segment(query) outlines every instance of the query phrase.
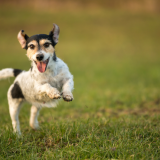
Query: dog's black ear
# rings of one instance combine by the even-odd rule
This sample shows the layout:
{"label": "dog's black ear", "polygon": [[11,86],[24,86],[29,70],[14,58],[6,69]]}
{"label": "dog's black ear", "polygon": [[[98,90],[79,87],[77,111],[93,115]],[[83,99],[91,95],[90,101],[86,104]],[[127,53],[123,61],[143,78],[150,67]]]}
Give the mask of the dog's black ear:
{"label": "dog's black ear", "polygon": [[26,47],[26,42],[29,37],[25,34],[24,35],[24,30],[21,30],[18,34],[18,36],[17,37],[20,44],[23,49],[27,48]]}
{"label": "dog's black ear", "polygon": [[55,44],[55,46],[58,42],[60,30],[58,25],[57,24],[53,24],[53,27],[49,34],[52,38]]}

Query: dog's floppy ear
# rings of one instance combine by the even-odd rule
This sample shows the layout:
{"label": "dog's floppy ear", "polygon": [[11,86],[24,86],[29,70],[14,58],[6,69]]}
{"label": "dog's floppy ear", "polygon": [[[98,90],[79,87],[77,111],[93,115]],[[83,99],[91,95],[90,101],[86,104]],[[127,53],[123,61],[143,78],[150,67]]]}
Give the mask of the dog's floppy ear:
{"label": "dog's floppy ear", "polygon": [[17,37],[20,44],[23,49],[27,48],[26,47],[26,42],[29,37],[25,34],[24,35],[24,30],[21,30],[18,34],[18,36]]}
{"label": "dog's floppy ear", "polygon": [[53,27],[49,34],[52,38],[55,44],[55,46],[58,42],[60,30],[58,25],[57,24],[53,24]]}

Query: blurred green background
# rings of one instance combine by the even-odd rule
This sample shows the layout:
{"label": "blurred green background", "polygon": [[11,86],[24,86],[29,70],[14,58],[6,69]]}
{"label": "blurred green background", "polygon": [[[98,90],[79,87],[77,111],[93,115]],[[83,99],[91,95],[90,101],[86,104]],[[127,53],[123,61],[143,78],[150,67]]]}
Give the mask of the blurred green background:
{"label": "blurred green background", "polygon": [[[21,49],[16,37],[20,30],[24,29],[26,34],[31,35],[41,33],[48,34],[52,27],[52,23],[58,24],[60,28],[60,35],[59,42],[56,47],[57,56],[67,63],[71,72],[74,76],[75,85],[74,96],[75,100],[71,103],[67,103],[61,102],[58,108],[48,110],[44,109],[42,113],[48,112],[43,116],[45,121],[49,114],[55,118],[80,118],[105,117],[109,115],[118,116],[121,114],[143,113],[147,114],[160,112],[159,106],[160,96],[160,47],[159,43],[160,33],[160,18],[158,4],[159,1],[132,1],[130,0],[119,3],[116,1],[111,2],[109,1],[69,1],[65,0],[59,1],[38,1],[33,1],[9,1],[5,2],[1,0],[0,11],[0,51],[1,59],[0,68],[17,68],[27,70],[30,68],[30,63],[26,55],[26,51]],[[1,90],[0,94],[1,104],[1,115],[8,124],[9,118],[7,100],[6,96],[7,90],[13,79],[1,81],[0,86]],[[29,109],[22,113],[29,115]]]}
{"label": "blurred green background", "polygon": [[[40,141],[47,137],[55,137],[51,135],[54,134],[58,137],[55,143],[59,145],[60,142],[59,137],[63,137],[63,129],[66,134],[68,129],[69,139],[74,141],[80,138],[71,136],[70,131],[74,130],[75,121],[77,121],[79,134],[85,137],[92,135],[93,130],[92,125],[99,129],[96,136],[101,138],[96,141],[96,145],[101,139],[101,145],[104,150],[107,145],[112,147],[111,151],[107,149],[108,153],[100,154],[99,158],[105,156],[124,159],[124,155],[132,156],[132,149],[127,152],[128,147],[131,143],[129,138],[133,136],[133,141],[137,138],[139,143],[139,135],[134,134],[136,129],[143,135],[146,133],[143,145],[136,143],[132,143],[133,147],[138,145],[137,157],[146,159],[146,151],[143,147],[147,148],[147,153],[150,157],[159,156],[160,154],[156,149],[160,146],[158,136],[159,131],[160,105],[160,7],[160,0],[112,0],[101,0],[97,1],[85,0],[80,1],[66,0],[55,1],[47,0],[39,0],[28,1],[20,0],[4,1],[0,0],[0,69],[7,68],[16,68],[26,70],[30,69],[30,63],[26,55],[26,51],[21,48],[17,38],[18,33],[22,28],[29,36],[40,33],[47,34],[51,31],[53,22],[60,26],[60,35],[59,42],[56,47],[56,55],[68,64],[71,72],[74,76],[75,88],[73,92],[74,97],[74,101],[69,103],[61,101],[57,108],[51,109],[44,108],[40,113],[39,119],[40,125],[45,130],[49,130],[54,133],[40,131],[35,133],[30,130],[28,124],[30,108],[30,104],[25,104],[19,116],[21,124],[21,128],[22,134],[26,135],[26,142],[24,139],[24,147],[30,148],[30,145],[25,142],[35,143],[35,146],[42,147],[32,140],[32,135],[36,137],[40,134]],[[10,131],[7,135],[7,128],[12,128],[8,109],[7,96],[7,90],[14,79],[11,78],[0,82],[0,106],[1,136],[8,135],[8,136],[1,145],[2,151],[10,136]],[[98,154],[97,150],[92,150],[92,146],[93,142],[88,138],[85,143],[91,148],[90,152],[95,159]],[[3,156],[19,156],[17,151],[8,153],[8,146],[4,149]],[[119,142],[117,145],[121,150],[113,153],[114,147],[114,140],[117,135]],[[50,154],[47,150],[49,147],[45,150],[46,144],[40,152]],[[60,126],[62,129],[54,132],[54,126]],[[61,154],[54,148],[50,148],[54,154]],[[150,146],[153,140],[152,136],[156,139],[152,149]],[[15,149],[13,144],[13,150],[18,150],[22,143],[16,142],[19,146]],[[119,132],[125,137],[122,142]],[[25,155],[30,156],[33,152],[29,151]],[[66,146],[62,144],[62,149],[66,150]],[[77,145],[84,140],[80,139]],[[95,123],[89,123],[88,119]],[[66,126],[61,125],[62,121]],[[108,134],[108,138],[104,137]]]}
{"label": "blurred green background", "polygon": [[[20,30],[24,29],[26,34],[31,35],[42,33],[48,34],[52,27],[52,23],[58,24],[60,28],[60,35],[59,42],[56,47],[57,56],[67,63],[71,72],[74,76],[75,85],[74,96],[75,100],[71,103],[67,103],[61,102],[59,107],[54,110],[45,111],[49,113],[53,111],[53,117],[64,118],[72,117],[79,118],[88,118],[94,116],[105,116],[109,113],[115,112],[115,114],[132,112],[137,107],[139,111],[143,105],[145,111],[150,112],[150,109],[155,108],[159,109],[156,102],[159,102],[160,94],[160,47],[159,43],[160,33],[160,17],[157,5],[158,1],[154,1],[155,7],[147,7],[148,1],[136,1],[131,5],[133,1],[126,1],[120,4],[113,0],[113,4],[108,1],[77,1],[76,3],[73,1],[36,1],[23,1],[9,1],[5,3],[2,1],[0,7],[0,51],[1,59],[0,68],[18,68],[26,70],[30,69],[30,63],[26,56],[26,51],[21,49],[16,37]],[[1,81],[0,86],[1,90],[0,94],[1,104],[1,110],[5,111],[7,116],[5,116],[7,123],[9,118],[6,94],[9,86],[13,80],[11,79],[6,81]],[[2,111],[0,116],[4,116]],[[138,9],[133,6],[139,6]]]}

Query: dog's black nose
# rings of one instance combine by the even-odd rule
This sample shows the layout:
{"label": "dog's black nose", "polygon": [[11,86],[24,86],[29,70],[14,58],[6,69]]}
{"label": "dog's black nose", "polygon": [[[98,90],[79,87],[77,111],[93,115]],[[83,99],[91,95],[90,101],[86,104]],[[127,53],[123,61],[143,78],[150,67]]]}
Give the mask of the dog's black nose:
{"label": "dog's black nose", "polygon": [[38,54],[36,57],[38,61],[41,61],[44,57],[44,55],[42,54]]}

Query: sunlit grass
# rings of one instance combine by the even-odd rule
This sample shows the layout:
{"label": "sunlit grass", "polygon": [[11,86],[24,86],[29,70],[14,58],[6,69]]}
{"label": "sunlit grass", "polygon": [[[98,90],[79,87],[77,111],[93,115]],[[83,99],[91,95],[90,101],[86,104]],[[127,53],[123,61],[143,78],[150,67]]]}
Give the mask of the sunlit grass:
{"label": "sunlit grass", "polygon": [[23,107],[20,114],[21,130],[24,138],[18,139],[12,132],[12,128],[9,114],[6,94],[7,90],[14,79],[10,79],[0,82],[0,115],[1,119],[0,152],[1,159],[37,159],[112,159],[152,159],[158,159],[160,155],[159,131],[160,127],[159,123],[160,105],[160,56],[159,33],[160,23],[158,15],[153,15],[122,12],[123,11],[102,10],[92,11],[94,10],[72,12],[58,11],[49,12],[45,11],[38,11],[10,8],[0,8],[0,20],[1,26],[0,35],[0,52],[1,58],[0,69],[8,67],[29,70],[30,63],[26,56],[26,51],[21,49],[16,37],[20,29],[24,29],[28,36],[39,33],[44,33],[48,34],[52,27],[52,23],[57,23],[60,27],[60,37],[59,42],[56,47],[57,56],[67,63],[74,77],[75,84],[74,97],[74,101],[70,103],[62,102],[54,109],[50,109],[44,108],[40,113],[39,120],[41,127],[41,131],[35,131],[31,130],[28,124],[30,108],[28,104]]}

